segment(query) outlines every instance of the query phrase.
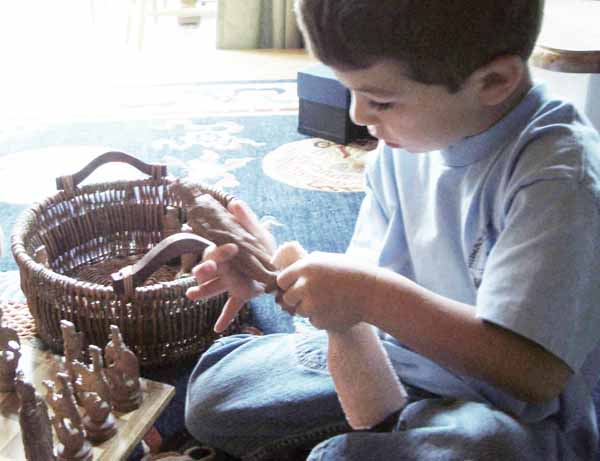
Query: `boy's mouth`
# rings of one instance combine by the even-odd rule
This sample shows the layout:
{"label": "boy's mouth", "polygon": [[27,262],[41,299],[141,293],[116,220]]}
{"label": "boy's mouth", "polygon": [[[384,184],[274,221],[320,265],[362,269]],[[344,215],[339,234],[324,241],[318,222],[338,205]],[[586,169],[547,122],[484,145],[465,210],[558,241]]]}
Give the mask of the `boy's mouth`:
{"label": "boy's mouth", "polygon": [[388,146],[392,148],[400,148],[401,146],[400,144],[386,140],[386,139],[379,135],[375,126],[367,126],[368,130],[371,135],[372,136],[382,141]]}
{"label": "boy's mouth", "polygon": [[387,140],[384,138],[378,138],[382,141],[389,147],[392,148],[401,148],[402,146],[400,143]]}

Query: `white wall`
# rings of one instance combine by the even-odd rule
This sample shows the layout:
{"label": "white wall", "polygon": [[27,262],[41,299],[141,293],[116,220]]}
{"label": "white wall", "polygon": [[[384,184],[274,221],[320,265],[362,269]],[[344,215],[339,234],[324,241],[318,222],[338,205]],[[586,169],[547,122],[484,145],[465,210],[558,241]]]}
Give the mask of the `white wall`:
{"label": "white wall", "polygon": [[[573,102],[579,110],[585,113],[590,119],[596,128],[600,131],[600,93],[599,88],[596,88],[594,98],[598,100],[597,104],[586,108],[586,104],[590,79],[590,74],[579,74],[555,72],[532,67],[533,78],[538,81],[544,81],[552,92],[561,96]],[[599,78],[595,75],[594,82]]]}
{"label": "white wall", "polygon": [[587,92],[587,87],[589,80],[589,74],[578,74],[555,72],[537,68],[532,66],[532,72],[534,80],[544,81],[552,92],[568,99],[574,103],[580,110],[584,111]]}
{"label": "white wall", "polygon": [[[594,104],[591,103],[592,99],[587,97],[590,74],[577,74],[556,72],[544,70],[531,66],[534,79],[546,81],[551,91],[560,95],[574,102],[577,107],[588,116],[596,128],[600,131],[600,74],[595,74],[592,79],[594,89],[592,90]],[[557,27],[566,20],[559,14],[567,8],[576,8],[576,3],[584,0],[546,0],[546,10],[545,21],[550,21]],[[550,22],[543,24],[541,38],[546,31],[548,37],[554,37],[551,42],[556,42],[556,32],[565,28],[558,28],[553,32],[551,28],[546,30]],[[591,36],[587,31],[582,31],[581,43],[588,43],[595,35]],[[597,26],[591,18],[592,33],[596,34]],[[560,41],[571,42],[568,37],[560,36]],[[553,6],[560,7],[551,15]],[[567,22],[574,19],[566,19]]]}

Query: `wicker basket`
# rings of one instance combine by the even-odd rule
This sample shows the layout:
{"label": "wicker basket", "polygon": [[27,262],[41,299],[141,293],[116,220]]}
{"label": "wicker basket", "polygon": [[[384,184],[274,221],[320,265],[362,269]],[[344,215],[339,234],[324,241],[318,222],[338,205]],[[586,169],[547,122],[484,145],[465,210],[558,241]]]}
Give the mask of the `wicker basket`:
{"label": "wicker basket", "polygon": [[[166,177],[166,167],[162,165],[148,165],[124,153],[110,152],[100,156],[75,175],[57,178],[59,192],[24,212],[15,226],[12,237],[12,251],[20,271],[21,285],[41,339],[55,352],[62,352],[63,342],[60,321],[66,319],[74,323],[77,329],[83,332],[87,343],[104,347],[109,337],[109,325],[114,324],[118,326],[127,344],[136,354],[142,366],[152,366],[175,362],[179,359],[199,354],[213,342],[216,336],[212,329],[225,301],[224,295],[204,301],[192,302],[185,297],[185,291],[196,283],[192,276],[174,279],[177,267],[164,265],[126,297],[119,295],[112,286],[110,274],[139,260],[163,239],[163,219],[167,207],[176,207],[185,222],[185,210],[180,202],[167,191],[171,180]],[[127,162],[152,177],[147,179],[76,186],[101,164],[115,162]],[[205,190],[226,206],[232,197],[207,186]],[[239,332],[242,319],[238,317],[224,334]],[[37,249],[46,247],[46,261],[41,261],[36,254]],[[239,315],[244,318],[249,314],[245,308]]]}

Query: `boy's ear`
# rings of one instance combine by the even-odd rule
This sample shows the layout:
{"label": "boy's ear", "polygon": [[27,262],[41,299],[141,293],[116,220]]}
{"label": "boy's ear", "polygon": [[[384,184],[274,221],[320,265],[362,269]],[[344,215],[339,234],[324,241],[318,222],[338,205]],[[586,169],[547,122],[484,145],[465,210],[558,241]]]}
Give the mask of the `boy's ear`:
{"label": "boy's ear", "polygon": [[496,58],[489,63],[476,70],[468,79],[476,92],[481,104],[488,106],[493,106],[501,103],[511,96],[520,84],[526,71],[525,64],[519,56],[513,55],[504,55]]}

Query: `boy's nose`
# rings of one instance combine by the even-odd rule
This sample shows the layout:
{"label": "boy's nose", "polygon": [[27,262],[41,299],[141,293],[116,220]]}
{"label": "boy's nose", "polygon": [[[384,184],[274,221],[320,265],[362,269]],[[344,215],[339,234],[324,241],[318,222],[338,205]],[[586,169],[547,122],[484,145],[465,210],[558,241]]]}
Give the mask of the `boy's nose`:
{"label": "boy's nose", "polygon": [[355,94],[353,91],[351,94],[351,101],[349,113],[350,117],[355,124],[361,126],[374,125],[376,121],[376,117],[374,115],[372,110],[369,106],[368,102],[366,98]]}

